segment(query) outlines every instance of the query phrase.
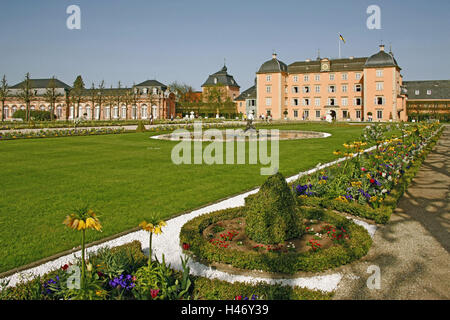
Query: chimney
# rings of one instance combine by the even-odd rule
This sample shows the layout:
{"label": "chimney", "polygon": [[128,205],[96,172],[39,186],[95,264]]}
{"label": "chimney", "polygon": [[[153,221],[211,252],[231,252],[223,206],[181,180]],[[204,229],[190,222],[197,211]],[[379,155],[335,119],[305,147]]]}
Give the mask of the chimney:
{"label": "chimney", "polygon": [[277,58],[277,54],[275,52],[272,54],[272,58],[275,59]]}
{"label": "chimney", "polygon": [[354,59],[354,56],[350,56],[349,59],[352,60]]}
{"label": "chimney", "polygon": [[309,59],[304,60],[307,62],[308,62],[312,61]]}
{"label": "chimney", "polygon": [[385,47],[382,43],[379,47],[380,49],[380,51],[385,51]]}

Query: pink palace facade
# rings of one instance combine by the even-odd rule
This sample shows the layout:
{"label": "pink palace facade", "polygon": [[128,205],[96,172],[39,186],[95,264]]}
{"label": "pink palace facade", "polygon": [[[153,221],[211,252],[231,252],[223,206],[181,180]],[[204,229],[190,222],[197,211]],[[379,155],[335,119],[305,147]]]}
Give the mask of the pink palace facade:
{"label": "pink palace facade", "polygon": [[239,96],[236,100],[238,112],[245,114],[253,111],[255,117],[266,116],[270,115],[274,120],[280,119],[301,120],[323,120],[327,117],[341,121],[407,121],[406,97],[400,68],[392,52],[385,52],[385,45],[380,45],[379,52],[369,57],[353,57],[338,59],[318,58],[314,60],[297,61],[288,65],[278,59],[275,53],[271,59],[263,63],[256,74],[256,81],[255,86],[246,91],[253,93]]}

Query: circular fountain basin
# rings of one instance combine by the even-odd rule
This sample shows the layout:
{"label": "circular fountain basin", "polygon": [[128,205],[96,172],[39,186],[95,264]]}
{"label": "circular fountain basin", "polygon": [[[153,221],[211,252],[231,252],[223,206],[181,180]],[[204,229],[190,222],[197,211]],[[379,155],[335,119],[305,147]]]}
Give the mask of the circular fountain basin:
{"label": "circular fountain basin", "polygon": [[222,130],[220,135],[215,135],[207,131],[203,131],[199,133],[192,132],[164,134],[150,137],[150,138],[154,139],[174,141],[206,141],[204,142],[213,141],[234,141],[245,140],[250,141],[281,140],[297,140],[301,139],[324,138],[331,136],[331,134],[327,133],[310,131],[290,130],[276,130],[273,129],[269,130],[258,130],[260,131],[250,130],[244,132],[244,130],[234,130],[230,133],[227,134],[225,130]]}

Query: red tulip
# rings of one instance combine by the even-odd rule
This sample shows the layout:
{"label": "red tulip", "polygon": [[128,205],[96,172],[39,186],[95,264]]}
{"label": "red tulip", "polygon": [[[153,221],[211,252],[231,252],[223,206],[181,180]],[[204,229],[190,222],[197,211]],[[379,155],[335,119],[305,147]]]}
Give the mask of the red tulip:
{"label": "red tulip", "polygon": [[151,289],[150,292],[153,299],[155,299],[157,296],[160,290],[158,289]]}

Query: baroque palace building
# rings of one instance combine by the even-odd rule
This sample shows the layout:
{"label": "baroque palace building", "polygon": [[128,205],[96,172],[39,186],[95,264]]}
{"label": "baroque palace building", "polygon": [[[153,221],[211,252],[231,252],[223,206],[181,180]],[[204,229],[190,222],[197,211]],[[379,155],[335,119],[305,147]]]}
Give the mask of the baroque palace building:
{"label": "baroque palace building", "polygon": [[256,74],[256,81],[255,86],[245,91],[236,101],[239,112],[248,113],[251,109],[257,117],[270,115],[273,119],[324,120],[326,116],[335,120],[372,121],[390,121],[407,120],[406,109],[406,93],[403,87],[403,82],[400,68],[392,53],[386,53],[382,44],[379,52],[369,57],[336,59],[320,58],[313,60],[298,61],[288,65],[277,59],[277,55],[273,54],[272,59],[263,63]]}
{"label": "baroque palace building", "polygon": [[378,52],[368,57],[352,57],[340,59],[318,58],[314,60],[297,61],[288,65],[277,59],[277,55],[273,54],[272,59],[263,63],[256,74],[255,85],[244,91],[235,100],[238,112],[247,115],[251,112],[257,117],[270,115],[274,119],[307,120],[322,120],[327,119],[361,121],[406,121],[414,118],[417,114],[438,115],[433,118],[449,118],[450,80],[420,81],[403,81],[401,70],[392,52],[386,52],[384,45],[380,45]]}
{"label": "baroque palace building", "polygon": [[[81,117],[87,120],[122,120],[149,119],[151,115],[155,119],[168,119],[175,115],[175,94],[165,85],[156,80],[148,80],[136,85],[129,89],[123,88],[83,89],[80,94],[80,103],[74,101],[71,97],[71,87],[56,78],[54,82],[55,91],[58,96],[54,108],[53,112],[57,120],[70,120]],[[30,105],[30,110],[51,111],[51,105],[47,100],[45,95],[52,79],[31,79],[32,95]],[[14,112],[20,109],[25,110],[26,106],[25,102],[19,97],[25,82],[21,82],[9,88],[8,96],[3,111],[5,120],[9,120],[13,118]]]}

